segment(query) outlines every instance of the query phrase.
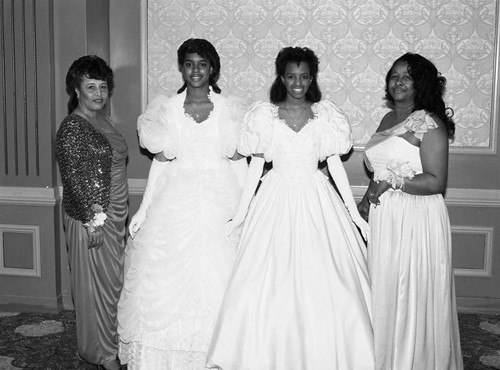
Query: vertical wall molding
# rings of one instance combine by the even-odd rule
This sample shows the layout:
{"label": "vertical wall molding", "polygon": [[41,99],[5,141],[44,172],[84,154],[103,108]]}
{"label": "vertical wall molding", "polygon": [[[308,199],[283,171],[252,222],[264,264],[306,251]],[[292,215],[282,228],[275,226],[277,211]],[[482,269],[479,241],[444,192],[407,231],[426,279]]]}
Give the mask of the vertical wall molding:
{"label": "vertical wall molding", "polygon": [[[3,176],[0,185],[25,185],[27,181],[32,185],[43,182],[42,175],[41,151],[46,143],[45,137],[40,137],[39,125],[41,121],[52,122],[51,115],[51,107],[46,105],[45,101],[51,90],[53,76],[49,73],[40,73],[40,68],[51,65],[50,61],[52,57],[46,48],[46,40],[51,37],[52,29],[52,24],[47,12],[51,6],[49,1],[24,0],[1,0],[0,5],[0,41],[1,47],[0,66],[0,141],[3,147],[0,153],[0,170]],[[38,91],[40,82],[46,86],[43,92]],[[46,52],[39,56],[39,47]]]}

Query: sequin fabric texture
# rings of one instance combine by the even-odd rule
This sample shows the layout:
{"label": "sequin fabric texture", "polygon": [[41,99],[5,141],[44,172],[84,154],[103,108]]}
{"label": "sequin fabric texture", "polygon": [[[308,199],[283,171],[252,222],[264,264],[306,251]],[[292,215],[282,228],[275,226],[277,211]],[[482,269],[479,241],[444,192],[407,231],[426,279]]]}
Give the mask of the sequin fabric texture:
{"label": "sequin fabric texture", "polygon": [[112,150],[111,145],[103,134],[97,130],[85,119],[72,113],[64,119],[57,133],[56,140],[56,154],[60,168],[63,185],[63,208],[70,217],[83,222],[89,221],[93,216],[91,207],[94,203],[102,206],[105,213],[109,205],[111,178]]}

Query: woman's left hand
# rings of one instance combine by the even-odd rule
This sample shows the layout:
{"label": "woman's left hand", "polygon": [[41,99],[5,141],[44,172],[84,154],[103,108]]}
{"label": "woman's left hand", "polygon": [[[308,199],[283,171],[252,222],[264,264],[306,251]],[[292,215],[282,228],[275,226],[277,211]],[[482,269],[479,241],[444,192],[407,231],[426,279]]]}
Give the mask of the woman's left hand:
{"label": "woman's left hand", "polygon": [[102,228],[103,227],[95,227],[92,232],[90,227],[85,229],[87,230],[86,231],[88,236],[89,244],[88,248],[95,248],[99,249],[103,243],[104,239],[104,234]]}
{"label": "woman's left hand", "polygon": [[375,207],[380,204],[380,200],[379,199],[381,195],[391,188],[391,184],[386,181],[381,181],[379,182],[372,182],[367,192],[367,198],[369,202],[370,203],[374,205]]}

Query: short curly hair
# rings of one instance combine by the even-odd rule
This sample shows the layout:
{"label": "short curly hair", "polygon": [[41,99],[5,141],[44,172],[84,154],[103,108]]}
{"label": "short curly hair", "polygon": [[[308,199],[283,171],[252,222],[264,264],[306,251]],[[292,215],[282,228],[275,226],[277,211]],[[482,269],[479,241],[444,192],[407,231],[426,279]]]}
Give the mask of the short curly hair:
{"label": "short curly hair", "polygon": [[113,71],[103,59],[95,55],[87,55],[79,58],[73,62],[68,71],[66,77],[66,91],[70,98],[67,106],[69,115],[78,105],[77,95],[75,90],[79,89],[84,77],[97,80],[106,81],[110,96],[114,87],[114,78]]}
{"label": "short curly hair", "polygon": [[[209,78],[209,83],[213,90],[215,92],[219,94],[221,90],[217,84],[221,67],[220,58],[214,46],[208,41],[204,39],[194,38],[190,38],[182,43],[177,52],[178,65],[182,65],[184,62],[187,54],[195,53],[209,61],[212,68]],[[186,88],[187,86],[185,82],[182,87],[176,92],[181,94]]]}
{"label": "short curly hair", "polygon": [[288,63],[295,63],[299,64],[303,62],[309,66],[310,74],[312,78],[311,84],[305,96],[306,100],[315,103],[321,100],[322,95],[317,82],[317,76],[319,69],[319,60],[314,51],[306,47],[286,47],[281,49],[276,58],[275,63],[276,77],[270,89],[270,100],[274,103],[282,102],[286,98],[287,92],[286,88],[281,79],[284,75]]}
{"label": "short curly hair", "polygon": [[424,57],[418,54],[408,52],[397,59],[393,64],[386,76],[385,99],[390,105],[394,105],[394,100],[390,93],[388,88],[391,74],[395,66],[399,63],[407,63],[408,67],[408,72],[413,80],[413,87],[416,91],[416,95],[414,101],[415,106],[414,111],[423,109],[438,116],[444,123],[447,129],[449,138],[453,136],[455,131],[455,124],[452,119],[453,114],[453,110],[445,105],[443,98],[446,86],[446,78],[440,74],[434,64]]}

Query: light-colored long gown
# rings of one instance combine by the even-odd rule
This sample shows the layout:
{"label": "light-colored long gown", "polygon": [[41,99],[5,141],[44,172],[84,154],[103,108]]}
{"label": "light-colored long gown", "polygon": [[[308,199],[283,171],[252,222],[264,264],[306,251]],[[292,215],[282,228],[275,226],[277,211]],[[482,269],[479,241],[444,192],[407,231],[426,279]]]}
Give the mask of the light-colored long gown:
{"label": "light-colored long gown", "polygon": [[119,306],[120,357],[123,362],[127,362],[129,369],[164,370],[204,369],[208,347],[217,313],[236,254],[236,245],[225,238],[224,225],[234,214],[241,190],[228,158],[234,155],[242,121],[242,113],[232,101],[211,91],[210,98],[215,106],[207,120],[198,123],[185,114],[183,106],[186,96],[186,92],[169,98],[159,97],[152,101],[145,113],[138,119],[138,128],[141,144],[153,153],[162,152],[171,160],[157,184],[147,217],[133,240],[129,240],[126,251],[125,282]]}
{"label": "light-colored long gown", "polygon": [[[380,203],[377,207],[371,206],[369,219],[372,237],[368,250],[368,258],[372,284],[373,321],[377,370],[463,370],[455,297],[450,226],[447,209],[442,194],[421,196],[389,190],[380,197]],[[374,134],[367,146],[365,154],[368,166],[376,173],[385,169],[390,160],[402,163],[407,162],[417,174],[422,172],[419,147],[413,145],[400,136],[410,130],[420,139],[428,131],[438,126],[424,110],[415,112],[405,121],[391,129]]]}
{"label": "light-colored long gown", "polygon": [[322,101],[311,106],[315,117],[297,134],[278,117],[278,107],[270,103],[257,103],[246,117],[247,127],[242,135],[239,147],[241,154],[264,153],[265,159],[273,162],[273,169],[262,179],[262,183],[250,207],[244,224],[235,265],[217,322],[208,357],[208,366],[231,370],[374,370],[372,329],[370,319],[370,285],[366,260],[366,248],[342,201],[324,174],[318,168],[319,162],[331,155],[342,155],[351,149],[350,127],[344,116],[332,102]]}

